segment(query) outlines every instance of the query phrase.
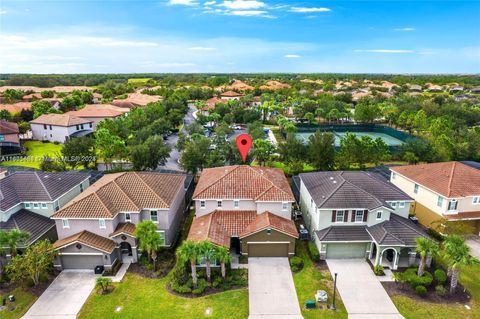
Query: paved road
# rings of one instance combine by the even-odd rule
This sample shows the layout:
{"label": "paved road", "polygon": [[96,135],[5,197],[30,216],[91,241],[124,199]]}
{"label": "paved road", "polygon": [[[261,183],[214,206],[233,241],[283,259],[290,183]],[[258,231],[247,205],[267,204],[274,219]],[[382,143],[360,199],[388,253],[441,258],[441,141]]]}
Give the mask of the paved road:
{"label": "paved road", "polygon": [[263,257],[261,258],[248,258],[249,313],[250,311],[249,319],[303,319],[301,313],[288,258],[284,257],[272,258]]}
{"label": "paved road", "polygon": [[91,271],[87,272],[83,271],[76,272],[72,271],[62,271],[57,277],[32,306],[21,319],[75,319],[80,310],[95,286],[95,280],[97,276]]}
{"label": "paved road", "polygon": [[348,319],[404,319],[398,311],[378,279],[374,274],[372,270],[365,260],[361,259],[328,259],[327,263],[331,273],[337,273],[337,288],[340,295],[349,315]]}

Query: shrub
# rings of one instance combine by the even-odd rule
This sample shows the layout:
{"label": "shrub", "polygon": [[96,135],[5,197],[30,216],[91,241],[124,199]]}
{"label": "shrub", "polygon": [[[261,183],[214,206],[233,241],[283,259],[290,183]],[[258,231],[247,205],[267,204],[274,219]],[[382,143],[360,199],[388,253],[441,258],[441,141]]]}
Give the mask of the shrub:
{"label": "shrub", "polygon": [[381,265],[376,265],[373,270],[376,276],[383,276],[385,274],[384,271],[384,267]]}
{"label": "shrub", "polygon": [[215,288],[219,287],[222,283],[222,279],[221,277],[217,277],[213,280],[212,285],[212,287]]}
{"label": "shrub", "polygon": [[415,287],[415,291],[417,294],[417,295],[421,296],[425,296],[427,292],[427,291],[426,287],[422,286],[423,285],[419,285]]}
{"label": "shrub", "polygon": [[311,259],[316,262],[318,262],[320,259],[320,254],[316,245],[313,241],[309,241],[311,242],[308,242],[308,250],[310,254]]}
{"label": "shrub", "polygon": [[181,262],[177,262],[177,263],[172,271],[172,281],[173,281],[180,285],[185,285],[189,279],[190,277],[185,264]]}
{"label": "shrub", "polygon": [[173,281],[171,283],[171,288],[176,292],[182,294],[190,293],[192,292],[192,288],[187,285],[189,284],[183,285],[179,285],[177,282]]}
{"label": "shrub", "polygon": [[394,273],[394,276],[396,280],[400,282],[409,284],[412,288],[416,288],[418,286],[423,286],[427,287],[431,285],[433,279],[432,275],[428,272],[425,272],[423,276],[419,277],[417,274],[417,269],[415,268],[409,268],[404,272],[400,272]]}
{"label": "shrub", "polygon": [[303,260],[299,257],[295,256],[291,258],[290,257],[290,262],[291,268],[293,272],[297,272],[301,270],[303,267]]}
{"label": "shrub", "polygon": [[442,285],[437,285],[435,288],[436,294],[439,296],[445,296],[447,291],[445,287]]}
{"label": "shrub", "polygon": [[197,288],[192,290],[192,293],[195,294],[202,294],[209,285],[209,283],[204,279],[202,278],[198,280]]}
{"label": "shrub", "polygon": [[102,292],[103,293],[107,292],[112,283],[112,279],[107,277],[97,277],[96,282],[96,287],[97,287],[101,288]]}
{"label": "shrub", "polygon": [[434,273],[434,277],[440,285],[442,285],[446,282],[447,278],[447,274],[441,269],[436,269]]}

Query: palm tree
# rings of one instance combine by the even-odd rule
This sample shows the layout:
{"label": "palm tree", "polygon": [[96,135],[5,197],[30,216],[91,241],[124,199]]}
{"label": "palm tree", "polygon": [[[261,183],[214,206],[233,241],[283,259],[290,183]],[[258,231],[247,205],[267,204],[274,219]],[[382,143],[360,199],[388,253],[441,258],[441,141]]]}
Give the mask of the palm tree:
{"label": "palm tree", "polygon": [[231,261],[231,257],[230,253],[228,249],[222,246],[221,246],[217,248],[217,252],[216,256],[217,260],[219,260],[221,264],[221,275],[224,280],[226,277],[226,264],[230,263]]}
{"label": "palm tree", "polygon": [[217,247],[210,242],[205,240],[199,243],[199,252],[201,256],[205,258],[206,266],[206,273],[207,279],[210,283],[211,279],[211,262],[216,256]]}
{"label": "palm tree", "polygon": [[458,282],[460,267],[465,266],[474,265],[479,263],[479,259],[470,256],[470,250],[463,239],[457,235],[448,235],[444,242],[443,249],[443,256],[447,262],[451,271],[450,286],[450,293],[454,292],[457,286]]}
{"label": "palm tree", "polygon": [[8,247],[12,258],[16,256],[17,254],[17,248],[19,244],[23,243],[29,239],[31,235],[27,232],[16,229],[13,229],[9,231],[1,231],[0,234],[0,247]]}
{"label": "palm tree", "polygon": [[139,240],[139,248],[147,253],[147,259],[156,262],[152,258],[152,254],[154,250],[158,249],[161,244],[160,237],[159,233],[157,233],[157,226],[153,222],[149,220],[145,220],[136,225],[135,233],[135,237]]}
{"label": "palm tree", "polygon": [[196,243],[190,240],[185,240],[182,244],[177,250],[177,256],[180,260],[184,262],[189,261],[190,263],[191,269],[191,273],[193,285],[196,289],[197,285],[197,280],[196,263],[198,255],[198,247]]}
{"label": "palm tree", "polygon": [[433,256],[437,253],[439,249],[438,244],[431,240],[427,238],[423,237],[420,237],[416,239],[416,250],[419,254],[421,258],[418,270],[418,276],[423,276],[425,269],[426,261],[428,256],[432,257]]}

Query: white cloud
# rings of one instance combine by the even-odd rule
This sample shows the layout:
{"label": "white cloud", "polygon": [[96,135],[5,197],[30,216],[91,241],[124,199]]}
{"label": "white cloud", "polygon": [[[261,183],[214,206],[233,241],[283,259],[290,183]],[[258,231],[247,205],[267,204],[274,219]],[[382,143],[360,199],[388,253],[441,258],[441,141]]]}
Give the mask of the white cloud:
{"label": "white cloud", "polygon": [[192,47],[188,48],[188,50],[195,51],[212,51],[216,50],[216,48],[210,47],[194,46],[196,47]]}
{"label": "white cloud", "polygon": [[416,29],[412,27],[405,27],[403,28],[395,28],[394,31],[409,32],[415,31]]}
{"label": "white cloud", "polygon": [[267,11],[257,10],[234,10],[226,12],[227,15],[242,16],[258,16],[267,17]]}
{"label": "white cloud", "polygon": [[327,12],[331,11],[331,9],[323,7],[291,7],[289,11],[291,12],[298,13],[304,13],[321,12]]}
{"label": "white cloud", "polygon": [[208,1],[203,4],[206,6],[210,6],[216,4],[216,1]]}
{"label": "white cloud", "polygon": [[0,15],[6,14],[8,12],[5,10],[0,10]]}
{"label": "white cloud", "polygon": [[283,58],[299,58],[302,56],[295,54],[288,54],[283,56],[285,57]]}
{"label": "white cloud", "polygon": [[168,3],[170,5],[178,5],[193,6],[198,5],[198,1],[194,0],[169,0]]}
{"label": "white cloud", "polygon": [[362,49],[357,49],[353,51],[355,52],[362,53],[376,53],[395,54],[406,54],[413,53],[416,52],[412,50],[408,50],[384,49],[366,49],[368,50]]}
{"label": "white cloud", "polygon": [[265,7],[265,3],[261,1],[251,0],[235,0],[231,1],[225,0],[227,1],[223,1],[222,6],[232,10],[246,10],[257,9]]}

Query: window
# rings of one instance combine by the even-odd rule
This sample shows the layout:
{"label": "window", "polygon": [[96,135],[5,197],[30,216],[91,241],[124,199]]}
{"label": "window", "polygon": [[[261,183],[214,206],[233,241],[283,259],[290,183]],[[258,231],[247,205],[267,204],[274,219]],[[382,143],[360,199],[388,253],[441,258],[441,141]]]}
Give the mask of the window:
{"label": "window", "polygon": [[62,222],[63,228],[70,228],[69,225],[69,220],[67,219],[62,219]]}
{"label": "window", "polygon": [[475,196],[477,197],[473,197],[473,202],[472,200],[473,204],[477,205],[475,204],[480,204],[480,196]]}
{"label": "window", "polygon": [[4,141],[5,140],[5,136],[2,134],[0,134],[0,141]]}
{"label": "window", "polygon": [[382,218],[382,211],[377,211],[376,218],[377,220],[381,220]]}
{"label": "window", "polygon": [[83,123],[82,125],[81,123],[80,127],[83,131],[84,128]]}
{"label": "window", "polygon": [[55,201],[54,204],[55,211],[58,211],[59,209],[59,205],[58,201]]}
{"label": "window", "polygon": [[238,210],[239,206],[239,200],[234,200],[234,208],[237,208]]}
{"label": "window", "polygon": [[397,204],[397,202],[391,202],[390,205],[392,208],[396,208]]}
{"label": "window", "polygon": [[166,242],[165,244],[165,231],[161,230],[162,231],[156,231],[159,233],[161,241],[161,245],[164,246],[165,246]]}
{"label": "window", "polygon": [[125,213],[125,220],[126,222],[130,222],[131,220],[131,214],[129,213]]}
{"label": "window", "polygon": [[89,127],[92,128],[92,123],[91,124],[90,122]]}
{"label": "window", "polygon": [[269,228],[267,230],[267,235],[271,235],[272,234],[272,230],[273,229]]}
{"label": "window", "polygon": [[396,177],[396,173],[394,172],[392,172],[392,179],[395,179]]}
{"label": "window", "polygon": [[442,196],[438,196],[437,201],[437,205],[438,207],[442,207],[443,205],[443,198]]}
{"label": "window", "polygon": [[50,124],[49,129],[52,130],[52,125],[51,126]]}
{"label": "window", "polygon": [[400,201],[399,204],[399,208],[404,208],[405,206],[405,202],[404,201]]}
{"label": "window", "polygon": [[41,203],[41,208],[43,209],[47,209],[47,203]]}
{"label": "window", "polygon": [[25,203],[25,207],[26,209],[30,209],[31,207],[31,203]]}
{"label": "window", "polygon": [[217,207],[220,208],[222,207],[222,202],[223,201],[219,200],[217,202]]}
{"label": "window", "polygon": [[35,209],[39,209],[39,203],[33,203],[33,208]]}
{"label": "window", "polygon": [[80,192],[83,192],[84,190],[83,184],[80,184]]}
{"label": "window", "polygon": [[418,194],[419,186],[420,185],[416,184],[414,186],[414,193],[417,194]]}
{"label": "window", "polygon": [[202,209],[206,207],[206,204],[204,200],[201,200],[200,203],[200,208],[202,208]]}
{"label": "window", "polygon": [[99,225],[100,229],[105,229],[106,227],[105,219],[99,219]]}
{"label": "window", "polygon": [[449,211],[453,211],[457,209],[458,201],[455,199],[451,200],[450,200],[448,205],[448,209]]}
{"label": "window", "polygon": [[344,222],[344,211],[337,211],[336,213],[336,217],[335,221],[338,222]]}
{"label": "window", "polygon": [[76,130],[79,130],[79,125],[76,125]]}
{"label": "window", "polygon": [[152,220],[154,223],[158,223],[158,215],[157,211],[150,211],[151,222]]}
{"label": "window", "polygon": [[286,211],[288,208],[288,203],[284,202],[283,204],[282,202],[282,210]]}
{"label": "window", "polygon": [[47,125],[45,124],[43,125],[45,130],[47,130]]}
{"label": "window", "polygon": [[363,210],[357,210],[355,213],[355,222],[363,222],[363,214],[364,214]]}

